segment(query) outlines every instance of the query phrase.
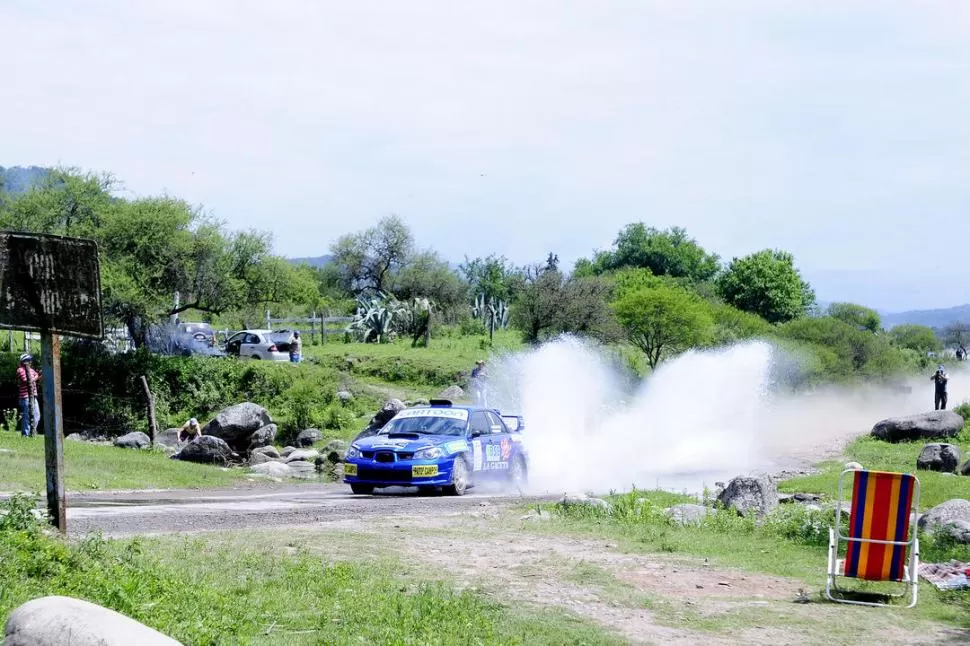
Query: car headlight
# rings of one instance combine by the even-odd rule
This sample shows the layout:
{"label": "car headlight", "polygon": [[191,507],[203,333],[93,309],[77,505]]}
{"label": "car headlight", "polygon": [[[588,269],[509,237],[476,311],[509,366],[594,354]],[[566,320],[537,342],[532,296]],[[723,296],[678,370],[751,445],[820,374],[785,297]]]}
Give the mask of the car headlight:
{"label": "car headlight", "polygon": [[349,459],[356,458],[360,457],[360,452],[358,448],[354,446],[350,446],[345,453],[345,459]]}
{"label": "car headlight", "polygon": [[444,455],[444,453],[440,447],[430,447],[417,451],[414,455],[414,459],[435,459]]}

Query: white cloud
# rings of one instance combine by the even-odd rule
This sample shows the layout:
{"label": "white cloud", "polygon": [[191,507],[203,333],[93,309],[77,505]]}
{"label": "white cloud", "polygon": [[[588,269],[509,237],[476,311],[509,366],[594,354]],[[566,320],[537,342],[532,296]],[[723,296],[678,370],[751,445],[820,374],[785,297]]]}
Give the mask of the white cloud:
{"label": "white cloud", "polygon": [[567,263],[609,243],[623,224],[640,219],[657,226],[683,225],[705,245],[727,257],[766,247],[790,248],[805,270],[874,270],[891,280],[920,265],[966,280],[970,272],[942,260],[945,241],[970,235],[970,221],[964,215],[970,193],[970,126],[964,116],[970,95],[970,19],[961,2],[800,4],[771,2],[430,2],[114,2],[7,2],[0,6],[0,42],[4,43],[3,165],[59,163],[115,172],[135,194],[169,191],[206,206],[235,226],[273,229],[279,250],[292,256],[324,253],[331,240],[394,211],[408,219],[421,240],[454,258],[496,250],[520,262],[540,260],[552,249]]}

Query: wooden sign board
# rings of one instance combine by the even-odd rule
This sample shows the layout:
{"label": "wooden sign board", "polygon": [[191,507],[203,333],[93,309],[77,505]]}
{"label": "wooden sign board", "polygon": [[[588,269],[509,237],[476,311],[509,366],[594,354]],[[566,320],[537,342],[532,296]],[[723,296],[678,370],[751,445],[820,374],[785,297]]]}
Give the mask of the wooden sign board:
{"label": "wooden sign board", "polygon": [[96,243],[90,240],[50,235],[0,232],[0,328],[48,332],[54,334],[102,339],[103,335],[100,289],[99,257]]}

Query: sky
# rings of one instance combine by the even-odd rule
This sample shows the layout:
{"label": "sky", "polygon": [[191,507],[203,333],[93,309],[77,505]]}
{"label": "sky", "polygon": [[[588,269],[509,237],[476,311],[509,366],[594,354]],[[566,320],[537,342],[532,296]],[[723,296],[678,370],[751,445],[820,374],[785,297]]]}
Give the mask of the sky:
{"label": "sky", "polygon": [[970,266],[960,254],[970,232],[970,6],[965,0],[801,2],[788,1],[500,0],[377,2],[178,0],[67,1],[0,0],[0,165],[62,165],[115,174],[128,196],[170,194],[201,206],[233,228],[271,230],[277,252],[290,257],[324,255],[338,236],[366,228],[392,212],[406,219],[421,248],[433,247],[451,262],[496,252],[519,264],[543,261],[551,250],[567,266],[598,249],[608,249],[624,224],[640,221],[654,227],[684,226],[697,241],[726,260],[765,248],[788,249],[822,301],[850,300],[890,311],[969,303]]}

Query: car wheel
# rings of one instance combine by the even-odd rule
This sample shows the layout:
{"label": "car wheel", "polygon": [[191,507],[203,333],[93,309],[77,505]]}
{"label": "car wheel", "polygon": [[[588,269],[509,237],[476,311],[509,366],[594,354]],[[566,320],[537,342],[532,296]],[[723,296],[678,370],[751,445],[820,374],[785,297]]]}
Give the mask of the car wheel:
{"label": "car wheel", "polygon": [[521,489],[528,483],[528,476],[527,467],[524,460],[521,456],[517,456],[513,461],[509,473],[509,483]]}
{"label": "car wheel", "polygon": [[374,490],[374,486],[372,485],[357,483],[350,484],[353,494],[363,495],[367,495],[372,494]]}
{"label": "car wheel", "polygon": [[261,358],[259,355],[255,354],[253,356],[252,354],[252,359],[256,360],[260,360]]}
{"label": "car wheel", "polygon": [[462,456],[457,456],[452,469],[452,484],[444,488],[449,495],[453,495],[460,496],[465,494],[470,484],[469,479],[469,472],[467,464]]}

